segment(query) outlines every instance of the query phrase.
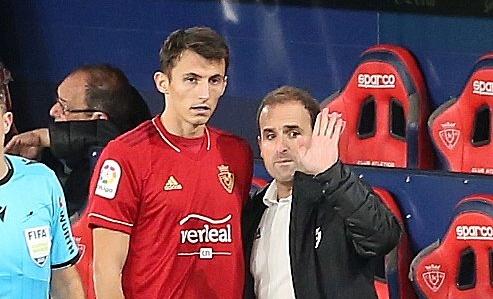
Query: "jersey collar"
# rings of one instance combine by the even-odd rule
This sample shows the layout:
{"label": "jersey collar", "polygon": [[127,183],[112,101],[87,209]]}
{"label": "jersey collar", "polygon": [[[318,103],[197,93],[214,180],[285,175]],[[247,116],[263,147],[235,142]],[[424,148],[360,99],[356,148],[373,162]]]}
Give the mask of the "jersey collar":
{"label": "jersey collar", "polygon": [[9,181],[13,174],[13,168],[11,163],[9,159],[5,156],[4,158],[8,169],[6,175],[2,178],[0,180],[0,185],[3,185]]}
{"label": "jersey collar", "polygon": [[[166,137],[165,130],[166,130],[163,125],[159,118],[160,114],[152,119],[152,122],[158,133],[165,143],[169,145],[172,149],[179,153],[183,152],[182,151],[178,146],[174,144]],[[205,127],[205,131],[207,139],[207,143],[206,150],[209,151],[211,147],[210,133],[207,127]]]}

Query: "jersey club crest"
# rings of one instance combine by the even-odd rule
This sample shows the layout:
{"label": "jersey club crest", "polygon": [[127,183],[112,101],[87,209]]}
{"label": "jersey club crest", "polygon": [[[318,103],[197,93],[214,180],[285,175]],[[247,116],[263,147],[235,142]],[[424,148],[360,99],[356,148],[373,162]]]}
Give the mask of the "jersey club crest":
{"label": "jersey club crest", "polygon": [[231,194],[233,190],[234,186],[234,175],[233,173],[229,171],[229,166],[225,165],[219,165],[218,168],[219,172],[218,175],[219,181],[226,191]]}

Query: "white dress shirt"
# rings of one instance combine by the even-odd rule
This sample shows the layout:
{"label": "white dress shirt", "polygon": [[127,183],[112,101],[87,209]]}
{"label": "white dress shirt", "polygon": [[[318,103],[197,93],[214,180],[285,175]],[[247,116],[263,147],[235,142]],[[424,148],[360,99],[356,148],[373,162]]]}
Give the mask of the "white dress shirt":
{"label": "white dress shirt", "polygon": [[256,233],[255,239],[253,243],[250,265],[251,272],[254,279],[254,290],[258,299],[284,299],[295,298],[291,272],[289,252],[289,230],[292,195],[286,198],[282,198],[277,201],[277,189],[275,179],[270,185],[266,191],[263,201],[267,207],[263,215]]}

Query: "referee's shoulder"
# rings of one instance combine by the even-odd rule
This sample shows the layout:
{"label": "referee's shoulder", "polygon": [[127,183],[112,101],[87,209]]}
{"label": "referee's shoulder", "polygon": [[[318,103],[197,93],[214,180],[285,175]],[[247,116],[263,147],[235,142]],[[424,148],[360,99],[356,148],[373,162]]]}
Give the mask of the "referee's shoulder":
{"label": "referee's shoulder", "polygon": [[5,156],[13,169],[14,173],[17,173],[26,176],[32,176],[41,177],[39,176],[50,178],[56,178],[55,173],[49,167],[44,164],[40,162],[19,156],[7,154]]}

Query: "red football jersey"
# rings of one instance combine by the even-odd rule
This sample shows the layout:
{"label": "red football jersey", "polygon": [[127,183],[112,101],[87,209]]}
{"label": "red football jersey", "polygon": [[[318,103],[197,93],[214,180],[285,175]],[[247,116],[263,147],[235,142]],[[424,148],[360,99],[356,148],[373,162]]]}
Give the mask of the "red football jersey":
{"label": "red football jersey", "polygon": [[89,222],[92,227],[102,227],[130,234],[129,253],[121,276],[125,298],[241,298],[244,284],[244,266],[241,233],[241,213],[249,192],[252,173],[252,151],[245,140],[212,128],[206,128],[201,146],[197,153],[180,148],[179,140],[184,138],[170,135],[163,126],[158,116],[109,143],[100,157],[91,182],[90,193]]}

